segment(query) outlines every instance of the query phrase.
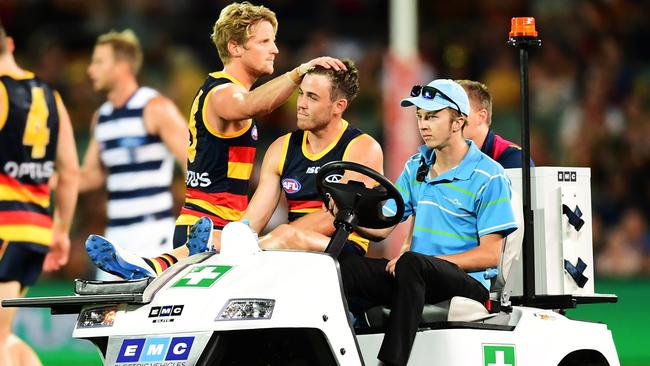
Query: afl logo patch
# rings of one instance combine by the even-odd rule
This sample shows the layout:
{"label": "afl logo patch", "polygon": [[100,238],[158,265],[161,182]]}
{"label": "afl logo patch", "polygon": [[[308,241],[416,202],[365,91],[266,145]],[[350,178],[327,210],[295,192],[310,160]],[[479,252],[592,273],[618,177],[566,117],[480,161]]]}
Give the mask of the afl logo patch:
{"label": "afl logo patch", "polygon": [[287,194],[295,193],[301,190],[301,185],[297,180],[290,178],[286,178],[282,180],[282,186],[284,190]]}
{"label": "afl logo patch", "polygon": [[257,141],[258,139],[258,133],[256,125],[253,125],[252,129],[251,130],[251,136],[253,140]]}

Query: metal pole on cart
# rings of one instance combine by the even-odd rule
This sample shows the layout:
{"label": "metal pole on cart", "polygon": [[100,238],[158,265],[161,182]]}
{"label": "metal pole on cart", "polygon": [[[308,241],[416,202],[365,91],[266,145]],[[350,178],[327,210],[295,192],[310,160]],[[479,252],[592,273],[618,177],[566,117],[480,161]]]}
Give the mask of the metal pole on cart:
{"label": "metal pole on cart", "polygon": [[520,73],[521,119],[522,117],[521,140],[523,153],[522,172],[522,190],[524,225],[523,256],[523,305],[532,305],[535,298],[535,252],[533,222],[533,214],[531,206],[530,148],[529,116],[528,51],[530,47],[537,47],[541,45],[541,41],[535,28],[535,19],[531,17],[519,17],[511,19],[511,29],[507,43],[519,49]]}

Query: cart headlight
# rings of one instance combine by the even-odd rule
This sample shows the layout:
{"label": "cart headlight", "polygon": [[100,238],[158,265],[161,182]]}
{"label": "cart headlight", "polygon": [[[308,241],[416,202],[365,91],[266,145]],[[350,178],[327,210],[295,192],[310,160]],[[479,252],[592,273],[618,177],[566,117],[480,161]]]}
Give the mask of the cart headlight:
{"label": "cart headlight", "polygon": [[275,305],[275,300],[271,299],[231,299],[225,307],[220,312],[215,320],[219,321],[226,320],[247,320],[270,319]]}
{"label": "cart headlight", "polygon": [[117,306],[111,306],[109,307],[104,307],[88,309],[84,310],[80,315],[77,324],[79,328],[86,328],[109,327],[113,326],[114,321],[117,310]]}

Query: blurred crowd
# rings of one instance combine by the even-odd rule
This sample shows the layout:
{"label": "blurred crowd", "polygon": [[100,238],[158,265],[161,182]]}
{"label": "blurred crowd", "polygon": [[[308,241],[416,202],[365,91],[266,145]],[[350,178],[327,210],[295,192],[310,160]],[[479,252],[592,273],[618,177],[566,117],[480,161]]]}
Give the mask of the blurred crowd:
{"label": "blurred crowd", "polygon": [[[492,90],[494,101],[493,130],[511,140],[520,142],[519,118],[520,114],[518,52],[505,44],[512,16],[535,16],[543,45],[530,53],[531,116],[531,153],[537,165],[582,166],[591,168],[595,270],[600,276],[650,276],[650,50],[643,45],[650,43],[650,2],[639,0],[527,0],[459,0],[440,6],[440,2],[418,1],[419,54],[437,77],[481,80]],[[172,0],[3,0],[0,4],[0,17],[9,34],[16,39],[18,62],[58,89],[69,107],[81,157],[85,152],[91,116],[103,99],[92,90],[86,71],[96,36],[110,30],[134,29],[145,50],[145,62],[139,80],[173,99],[186,116],[195,93],[208,72],[222,69],[208,35],[222,7],[231,1],[213,0],[176,1]],[[326,55],[353,58],[361,72],[361,91],[345,118],[381,141],[383,128],[381,90],[382,68],[388,47],[388,0],[340,0],[309,2],[295,0],[254,1],[268,6],[277,13],[280,25],[277,38],[280,53],[276,60],[276,75],[315,56]],[[75,224],[71,262],[62,275],[79,278],[91,271],[82,243],[89,233],[102,233],[105,223],[105,192],[81,195]],[[261,151],[278,135],[295,127],[295,99],[260,121]],[[178,207],[183,197],[184,182],[180,174],[176,180]]]}

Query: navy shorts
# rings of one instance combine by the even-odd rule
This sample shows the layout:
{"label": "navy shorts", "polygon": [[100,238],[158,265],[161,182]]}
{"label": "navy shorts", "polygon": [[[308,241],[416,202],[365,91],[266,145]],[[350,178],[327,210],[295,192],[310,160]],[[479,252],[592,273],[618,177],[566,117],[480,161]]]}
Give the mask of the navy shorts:
{"label": "navy shorts", "polygon": [[365,255],[365,251],[356,243],[354,241],[348,240],[347,240],[339,256],[339,260],[344,260],[342,259],[348,256],[358,256],[362,257]]}
{"label": "navy shorts", "polygon": [[[173,248],[175,249],[184,245],[185,245],[188,239],[189,232],[191,228],[191,225],[176,225],[173,237]],[[220,226],[214,226],[212,230],[221,230],[224,228]]]}
{"label": "navy shorts", "polygon": [[190,226],[188,225],[176,225],[175,228],[173,238],[173,248],[175,249],[184,245],[187,241]]}
{"label": "navy shorts", "polygon": [[11,242],[0,239],[0,282],[18,281],[23,288],[31,286],[36,283],[42,271],[42,268],[45,257],[49,250],[48,247],[40,244],[24,242]]}

